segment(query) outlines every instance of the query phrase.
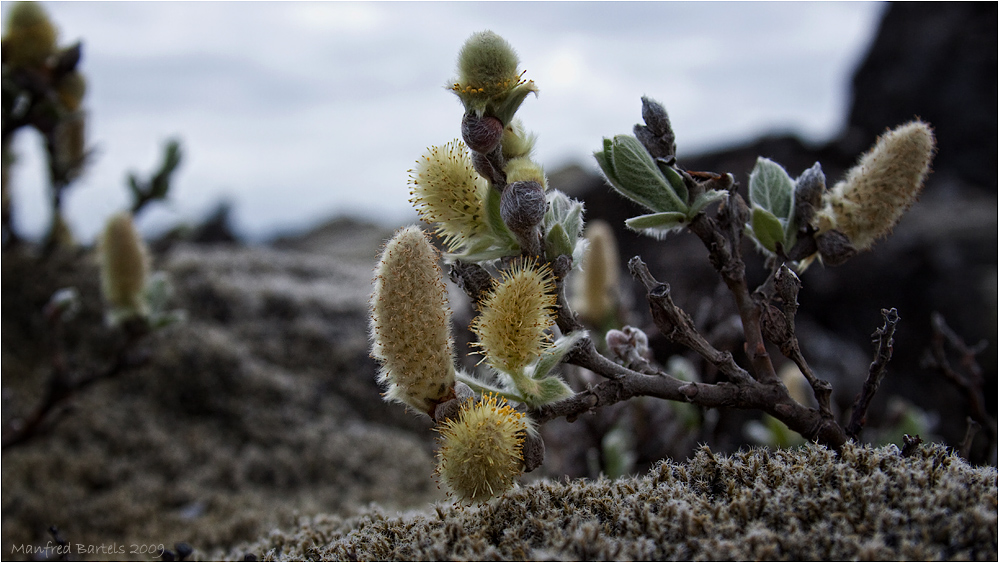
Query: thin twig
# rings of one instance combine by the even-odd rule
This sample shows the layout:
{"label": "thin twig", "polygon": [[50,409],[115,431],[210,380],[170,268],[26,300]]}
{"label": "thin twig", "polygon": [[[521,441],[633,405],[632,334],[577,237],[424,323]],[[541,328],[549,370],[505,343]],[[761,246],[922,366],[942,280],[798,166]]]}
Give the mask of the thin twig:
{"label": "thin twig", "polygon": [[[949,327],[940,313],[934,312],[931,318],[931,324],[933,331],[931,346],[924,358],[923,365],[927,367],[936,368],[964,394],[969,403],[971,415],[989,434],[993,440],[997,434],[997,422],[989,413],[985,406],[984,389],[984,380],[981,369],[975,357],[985,349],[987,342],[983,340],[973,347],[969,347],[960,336]],[[947,344],[958,353],[961,370],[955,369],[949,362],[946,349]]]}
{"label": "thin twig", "polygon": [[48,382],[45,398],[17,427],[10,430],[2,439],[2,450],[23,444],[36,436],[44,429],[54,423],[53,413],[55,409],[90,386],[100,381],[108,380],[148,362],[148,352],[138,351],[134,348],[147,332],[143,322],[126,323],[125,330],[126,336],[124,341],[118,348],[111,363],[104,369],[78,375],[73,374],[65,358],[61,342],[61,331],[57,325],[57,342],[53,357],[53,370]]}
{"label": "thin twig", "polygon": [[872,400],[880,385],[886,373],[887,365],[891,358],[893,351],[893,337],[899,318],[896,308],[890,309],[882,309],[882,315],[886,324],[876,330],[872,337],[876,343],[876,349],[875,358],[869,368],[869,373],[864,385],[853,406],[851,417],[846,429],[847,436],[854,440],[859,440],[860,433],[866,423],[866,415]]}
{"label": "thin twig", "polygon": [[746,370],[736,364],[731,353],[717,350],[697,331],[690,316],[675,305],[671,298],[669,285],[658,282],[649,271],[647,265],[637,256],[630,260],[628,265],[632,275],[647,289],[647,297],[654,321],[662,334],[669,340],[693,350],[715,366],[733,382],[742,383],[750,381],[752,378]]}

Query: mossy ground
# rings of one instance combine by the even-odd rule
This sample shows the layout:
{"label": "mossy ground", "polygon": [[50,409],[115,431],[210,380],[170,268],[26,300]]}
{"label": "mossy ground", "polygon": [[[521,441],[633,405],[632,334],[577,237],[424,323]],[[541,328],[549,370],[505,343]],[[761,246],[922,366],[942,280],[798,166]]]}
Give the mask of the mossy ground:
{"label": "mossy ground", "polygon": [[[932,444],[906,459],[894,449],[847,448],[841,459],[816,446],[800,451],[754,450],[727,456],[700,451],[690,462],[659,464],[642,476],[618,480],[535,481],[481,507],[454,508],[433,481],[433,433],[427,421],[381,400],[368,353],[366,300],[370,290],[372,260],[387,232],[373,232],[332,253],[328,240],[286,248],[178,247],[159,257],[155,267],[168,272],[177,290],[176,306],[188,310],[189,320],[155,335],[146,344],[151,359],[145,366],[91,388],[72,401],[56,426],[29,444],[5,451],[2,457],[3,559],[27,559],[40,554],[13,551],[17,545],[40,549],[51,541],[50,525],[74,546],[192,544],[195,559],[240,559],[248,553],[271,559],[478,559],[996,559],[996,469],[974,468]],[[103,327],[96,266],[86,251],[58,255],[46,262],[5,252],[3,259],[3,422],[35,406],[51,365],[51,335],[38,313],[54,290],[72,285],[81,292],[83,308],[66,332],[67,350],[81,368],[101,367],[114,343],[114,332]],[[72,552],[73,559],[153,559],[149,554]],[[540,473],[560,467],[559,443],[573,438],[550,436],[550,454]],[[331,240],[344,241],[342,232],[331,232]]]}
{"label": "mossy ground", "polygon": [[686,463],[663,462],[644,476],[614,480],[541,481],[515,490],[482,506],[465,508],[439,504],[418,514],[394,515],[380,509],[349,519],[323,515],[303,521],[299,526],[243,546],[228,555],[236,560],[248,553],[270,560],[872,560],[996,560],[996,468],[973,468],[938,445],[927,445],[905,458],[894,445],[881,448],[847,445],[840,456],[816,445],[794,450],[754,449],[723,457],[703,448]]}

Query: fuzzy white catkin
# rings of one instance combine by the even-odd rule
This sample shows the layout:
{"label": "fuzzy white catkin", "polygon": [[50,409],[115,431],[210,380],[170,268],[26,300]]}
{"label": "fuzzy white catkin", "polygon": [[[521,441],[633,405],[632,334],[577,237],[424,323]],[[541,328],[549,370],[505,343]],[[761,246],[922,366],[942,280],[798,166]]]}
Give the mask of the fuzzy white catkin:
{"label": "fuzzy white catkin", "polygon": [[453,344],[450,332],[451,318],[437,252],[417,226],[402,228],[386,245],[375,272],[374,289],[371,301],[371,320],[372,356],[381,363],[378,381],[388,386],[386,398],[404,403],[422,412],[431,412],[435,404],[452,393],[455,380]]}
{"label": "fuzzy white catkin", "polygon": [[858,164],[849,171],[845,179],[823,195],[823,208],[816,214],[814,222],[820,233],[835,229],[843,233],[858,250],[867,249],[878,239],[888,234],[903,214],[917,199],[929,170],[935,147],[935,138],[929,125],[917,120],[901,126],[882,135],[871,150],[862,156]]}
{"label": "fuzzy white catkin", "polygon": [[106,301],[120,316],[129,314],[144,315],[147,308],[143,296],[149,270],[149,258],[145,245],[135,227],[130,213],[122,212],[109,218],[98,242],[98,248],[101,271],[102,292]]}

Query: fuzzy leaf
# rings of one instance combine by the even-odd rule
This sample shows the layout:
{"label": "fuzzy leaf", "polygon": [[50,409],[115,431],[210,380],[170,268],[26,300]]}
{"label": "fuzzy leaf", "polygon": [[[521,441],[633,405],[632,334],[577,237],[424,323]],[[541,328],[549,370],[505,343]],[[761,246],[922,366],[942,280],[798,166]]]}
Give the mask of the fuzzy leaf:
{"label": "fuzzy leaf", "polygon": [[750,176],[749,185],[750,204],[758,206],[780,219],[788,219],[793,209],[794,182],[780,164],[760,156]]}
{"label": "fuzzy leaf", "polygon": [[536,380],[545,377],[555,366],[559,364],[567,353],[583,338],[587,336],[587,332],[583,330],[578,330],[558,339],[542,356],[536,365],[533,376]]}
{"label": "fuzzy leaf", "polygon": [[661,213],[648,214],[630,218],[625,222],[628,227],[634,230],[639,231],[647,229],[673,229],[682,226],[687,217],[685,213],[675,212],[663,212]]}
{"label": "fuzzy leaf", "polygon": [[687,217],[691,219],[699,213],[710,204],[724,199],[729,196],[727,192],[718,190],[710,190],[701,194],[695,201],[691,203],[690,208],[688,212]]}
{"label": "fuzzy leaf", "polygon": [[655,212],[677,211],[686,213],[686,205],[679,198],[651,156],[636,138],[626,135],[618,135],[612,140],[604,139],[604,151],[595,155],[608,180],[614,189],[629,199]]}
{"label": "fuzzy leaf", "polygon": [[671,166],[667,164],[660,158],[657,162],[658,167],[668,181],[680,200],[684,203],[689,203],[689,197],[688,190],[682,176]]}
{"label": "fuzzy leaf", "polygon": [[556,376],[551,376],[543,379],[538,382],[538,392],[536,396],[525,397],[525,404],[529,407],[534,408],[553,403],[572,396],[574,392],[562,379]]}
{"label": "fuzzy leaf", "polygon": [[751,223],[753,236],[760,245],[772,252],[776,252],[776,243],[784,240],[784,229],[780,221],[772,213],[755,204],[752,211]]}
{"label": "fuzzy leaf", "polygon": [[563,254],[571,257],[574,247],[573,243],[560,223],[555,223],[549,230],[545,238],[545,255],[548,260],[553,260]]}

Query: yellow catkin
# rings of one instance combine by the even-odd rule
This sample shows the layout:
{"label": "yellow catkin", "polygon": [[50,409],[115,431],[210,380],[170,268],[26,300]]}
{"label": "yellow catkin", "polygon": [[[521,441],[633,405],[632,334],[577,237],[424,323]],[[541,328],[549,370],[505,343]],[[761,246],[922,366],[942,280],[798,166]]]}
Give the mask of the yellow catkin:
{"label": "yellow catkin", "polygon": [[37,2],[17,2],[10,10],[4,35],[2,40],[5,62],[16,68],[40,68],[56,48],[57,32],[41,4]]}
{"label": "yellow catkin", "polygon": [[886,133],[879,138],[874,147],[859,160],[858,164],[849,171],[845,179],[823,195],[824,206],[816,215],[814,223],[821,233],[835,228],[845,234],[853,246],[859,250],[867,249],[878,239],[888,234],[903,214],[917,199],[929,170],[935,147],[935,140],[931,128],[923,121],[913,121]]}
{"label": "yellow catkin", "polygon": [[130,213],[123,212],[112,216],[107,222],[98,242],[98,247],[103,295],[106,301],[119,316],[125,316],[129,314],[144,315],[148,312],[143,296],[149,270],[149,259],[146,247],[135,227]]}
{"label": "yellow catkin", "polygon": [[460,501],[480,503],[503,493],[512,487],[516,479],[523,471],[523,443],[530,426],[525,416],[511,407],[504,400],[501,405],[495,396],[488,394],[478,401],[470,400],[463,405],[457,418],[444,421],[439,427],[440,437],[437,472],[450,491]]}
{"label": "yellow catkin", "polygon": [[486,181],[475,171],[466,147],[462,142],[456,140],[439,147],[431,147],[418,161],[410,176],[411,202],[419,213],[421,219],[436,226],[436,233],[441,236],[447,249],[452,252],[465,245],[487,229],[484,204],[484,192],[489,189]]}
{"label": "yellow catkin", "polygon": [[503,274],[503,280],[483,302],[482,311],[474,321],[471,328],[479,336],[477,346],[482,349],[487,363],[499,370],[509,373],[518,373],[539,356],[550,343],[547,331],[554,323],[551,312],[556,303],[555,286],[550,268],[546,265],[539,266],[530,261],[517,263]]}
{"label": "yellow catkin", "polygon": [[386,398],[404,403],[422,412],[430,412],[435,404],[452,392],[455,379],[453,344],[450,332],[451,316],[437,252],[417,226],[402,228],[386,245],[375,273],[374,290],[371,300],[371,320],[372,356],[382,364],[377,380],[387,386]]}
{"label": "yellow catkin", "polygon": [[611,227],[606,221],[594,220],[586,227],[585,235],[589,244],[582,261],[582,274],[577,281],[577,310],[582,317],[592,324],[599,325],[605,323],[610,316],[614,314],[618,304],[619,260],[616,241]]}

